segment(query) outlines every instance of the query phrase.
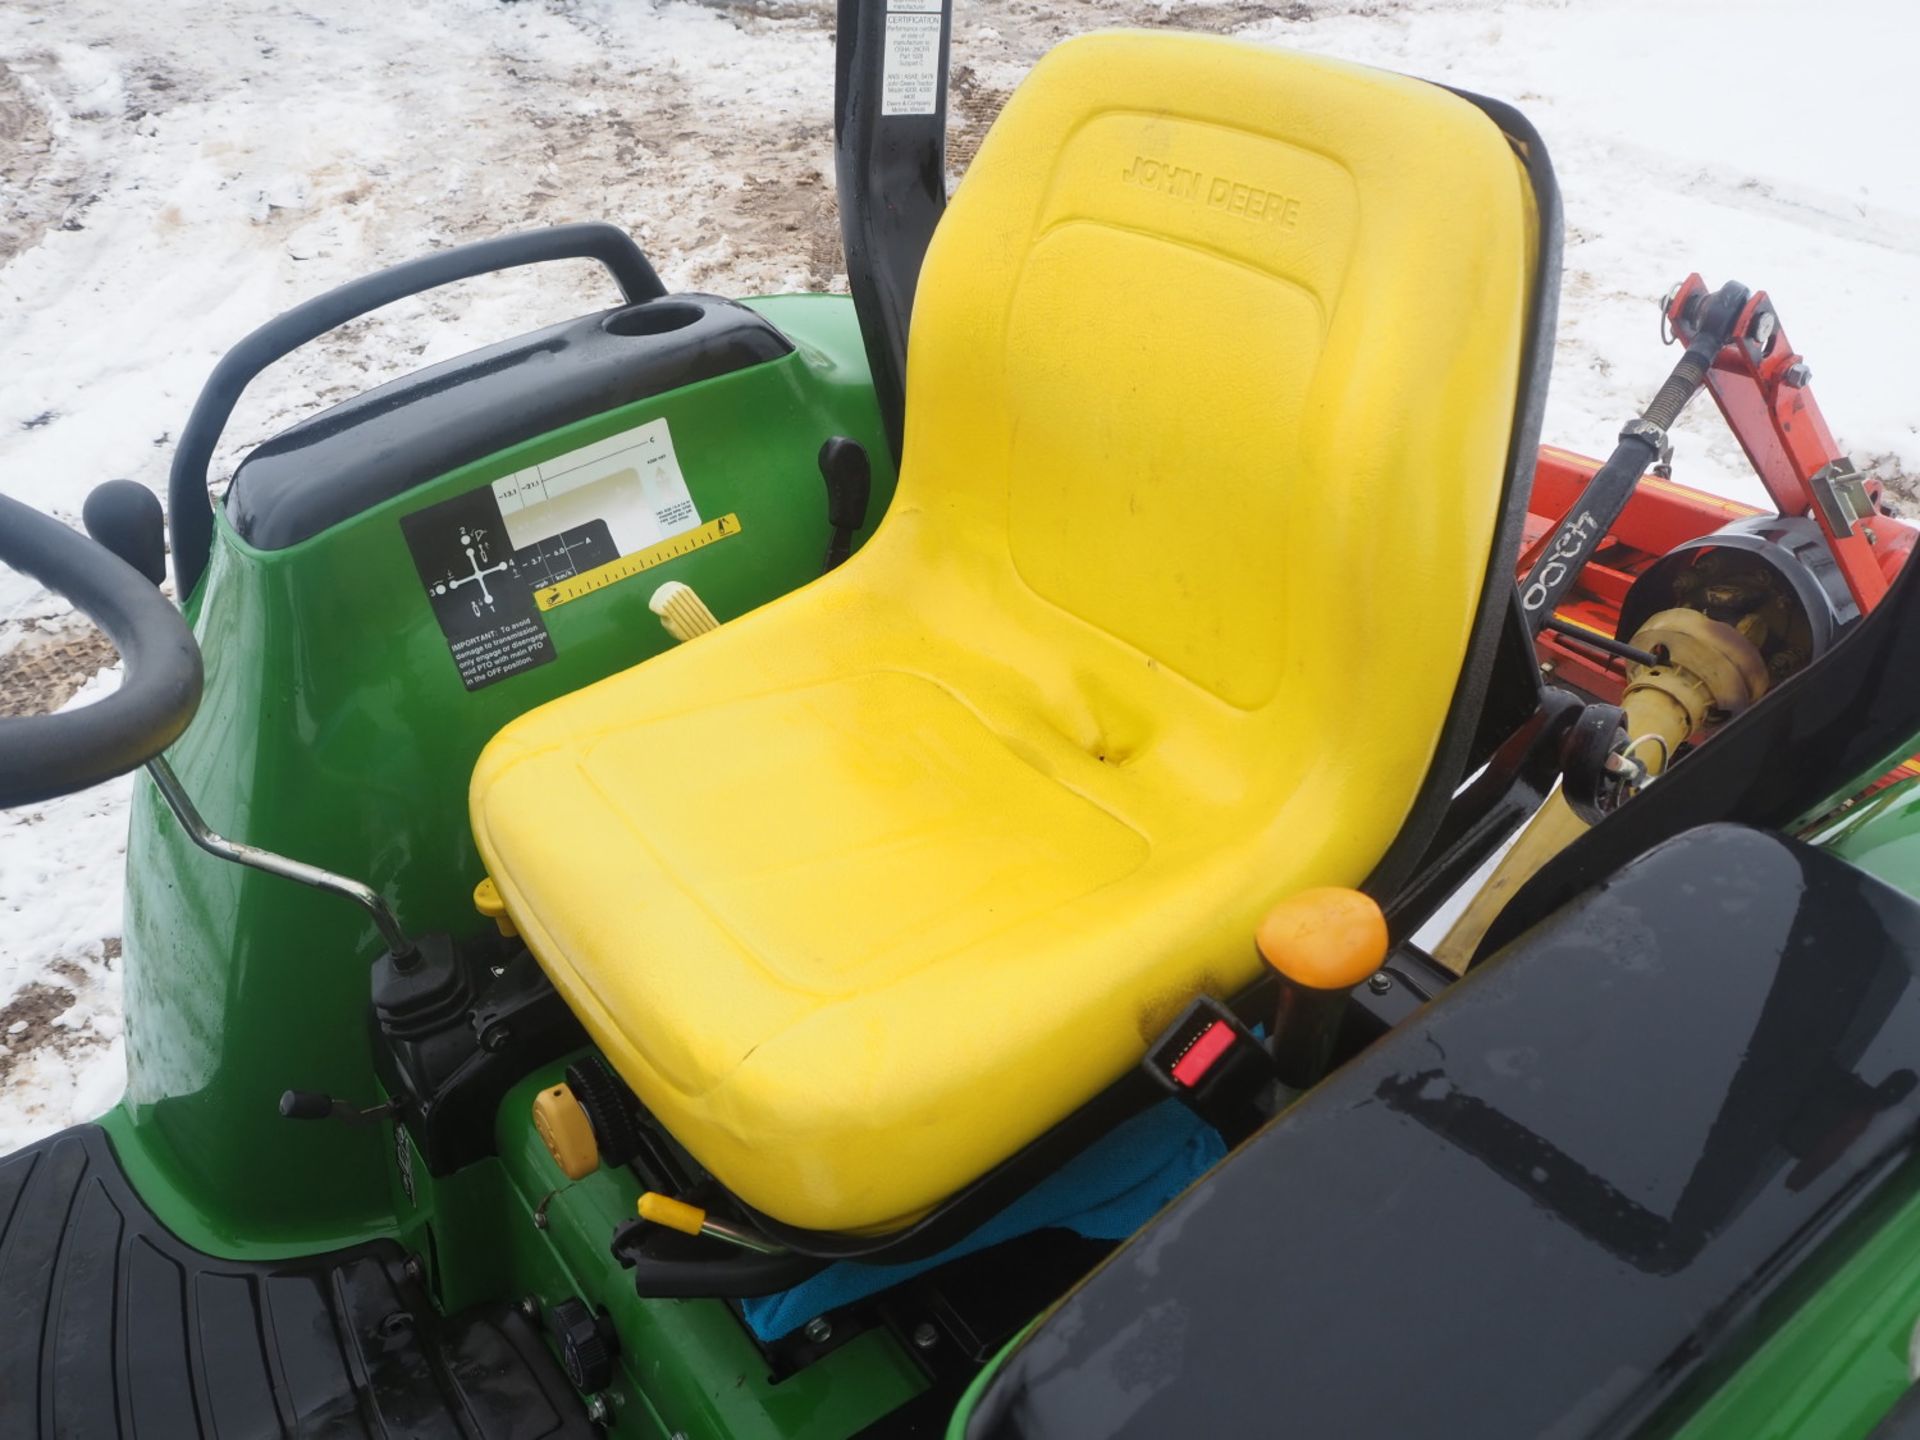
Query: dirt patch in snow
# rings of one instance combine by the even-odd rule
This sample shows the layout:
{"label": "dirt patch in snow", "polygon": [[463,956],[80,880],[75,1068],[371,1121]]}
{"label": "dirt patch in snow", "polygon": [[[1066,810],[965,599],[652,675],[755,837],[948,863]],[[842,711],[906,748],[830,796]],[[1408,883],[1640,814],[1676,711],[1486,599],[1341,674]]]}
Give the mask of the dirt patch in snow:
{"label": "dirt patch in snow", "polygon": [[772,20],[799,20],[830,29],[836,21],[836,7],[833,0],[691,0],[694,4],[723,13],[738,23],[757,19]]}
{"label": "dirt patch in snow", "polygon": [[738,200],[743,226],[764,235],[769,243],[784,245],[793,261],[805,264],[808,289],[844,288],[841,242],[835,188],[821,171],[810,168],[790,181],[751,173],[744,177]]}
{"label": "dirt patch in snow", "polygon": [[12,68],[0,67],[0,265],[39,242],[60,208],[37,184],[52,152],[52,134],[45,111],[25,91],[20,77]]}
{"label": "dirt patch in snow", "polygon": [[1882,502],[1898,515],[1909,518],[1920,517],[1920,474],[1904,468],[1898,456],[1886,454],[1870,457],[1858,462],[1860,470],[1870,478],[1880,481],[1884,487]]}
{"label": "dirt patch in snow", "polygon": [[76,1047],[88,1048],[101,1042],[87,1032],[61,1027],[56,1022],[72,1008],[78,998],[73,990],[41,982],[30,982],[0,1008],[0,1084],[5,1082],[17,1062],[47,1047],[65,1056]]}
{"label": "dirt patch in snow", "polygon": [[118,654],[104,633],[92,627],[51,631],[33,621],[21,621],[17,644],[0,655],[0,718],[50,713],[64,704],[94,676],[115,662]]}
{"label": "dirt patch in snow", "polygon": [[122,954],[122,940],[115,935],[86,948],[80,955],[61,955],[44,964],[43,976],[20,987],[0,1007],[0,1086],[4,1085],[15,1067],[44,1052],[71,1059],[111,1044],[118,1023],[97,1029],[94,1017],[100,1006],[101,987],[110,981]]}
{"label": "dirt patch in snow", "polygon": [[948,170],[956,176],[964,173],[977,153],[981,143],[1009,96],[1009,91],[985,84],[971,64],[956,64],[951,71],[947,160]]}

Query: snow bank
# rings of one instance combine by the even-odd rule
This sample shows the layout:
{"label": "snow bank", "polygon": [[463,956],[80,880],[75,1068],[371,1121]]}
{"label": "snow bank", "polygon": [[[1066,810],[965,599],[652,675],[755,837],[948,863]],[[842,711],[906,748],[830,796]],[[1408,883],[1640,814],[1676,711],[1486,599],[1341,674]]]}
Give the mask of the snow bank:
{"label": "snow bank", "polygon": [[[1829,0],[1817,6],[1756,0],[1738,5],[1641,0],[1593,4],[1487,6],[1456,1],[1305,21],[1269,21],[1242,32],[1249,37],[1380,65],[1515,102],[1547,140],[1563,190],[1567,239],[1560,339],[1545,434],[1555,444],[1604,457],[1624,420],[1648,400],[1675,359],[1656,341],[1659,297],[1693,270],[1714,286],[1734,278],[1772,294],[1793,344],[1810,359],[1816,392],[1838,441],[1862,463],[1888,456],[1908,475],[1920,475],[1920,392],[1912,382],[1914,323],[1920,316],[1920,167],[1913,159],[1920,109],[1910,70],[1920,43],[1920,9],[1873,0]],[[1708,399],[1700,398],[1675,429],[1675,479],[1761,505],[1768,499]]]}

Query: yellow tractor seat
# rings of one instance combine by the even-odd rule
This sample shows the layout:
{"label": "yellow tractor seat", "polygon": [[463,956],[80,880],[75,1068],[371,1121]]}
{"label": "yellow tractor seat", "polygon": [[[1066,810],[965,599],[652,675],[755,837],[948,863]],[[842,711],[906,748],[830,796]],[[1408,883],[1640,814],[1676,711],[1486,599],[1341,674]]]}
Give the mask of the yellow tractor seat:
{"label": "yellow tractor seat", "polygon": [[480,758],[470,792],[475,838],[513,919],[562,995],[654,1116],[733,1193],[777,1221],[817,1230],[880,1233],[910,1223],[1102,1091],[1197,993],[1232,994],[1256,977],[1255,923],[1272,902],[1306,886],[1359,884],[1392,843],[1419,792],[1456,690],[1496,536],[1529,302],[1534,204],[1516,154],[1477,107],[1431,85],[1342,64],[1202,37],[1113,33],[1068,42],[1042,62],[1005,108],[937,229],[920,280],[910,344],[904,456],[896,499],[870,544],[827,578],[660,657],[533,711],[503,729]]}

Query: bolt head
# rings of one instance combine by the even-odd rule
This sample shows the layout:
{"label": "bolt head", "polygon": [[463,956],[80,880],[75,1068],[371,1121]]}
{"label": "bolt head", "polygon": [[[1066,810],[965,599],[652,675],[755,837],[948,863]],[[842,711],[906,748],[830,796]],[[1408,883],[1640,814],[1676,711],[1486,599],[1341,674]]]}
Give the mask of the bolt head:
{"label": "bolt head", "polygon": [[506,1025],[497,1024],[488,1028],[481,1037],[482,1048],[490,1052],[498,1052],[504,1050],[511,1041],[511,1031]]}
{"label": "bolt head", "polygon": [[541,1307],[538,1298],[529,1293],[518,1302],[518,1307],[524,1317],[533,1322],[538,1322],[541,1314]]}
{"label": "bolt head", "polygon": [[415,1319],[412,1313],[403,1310],[389,1313],[381,1319],[376,1328],[384,1338],[395,1339],[409,1334],[415,1328]]}
{"label": "bolt head", "polygon": [[932,1349],[938,1342],[938,1329],[931,1322],[922,1322],[914,1328],[911,1338],[915,1347],[923,1351]]}
{"label": "bolt head", "polygon": [[1367,982],[1369,990],[1375,994],[1385,994],[1393,988],[1393,982],[1392,977],[1382,970],[1373,974]]}
{"label": "bolt head", "polygon": [[590,1422],[596,1425],[605,1425],[610,1418],[610,1409],[604,1394],[595,1394],[588,1397],[586,1403],[586,1413]]}
{"label": "bolt head", "polygon": [[1810,367],[1803,362],[1796,362],[1788,367],[1783,375],[1783,382],[1791,388],[1804,388],[1809,384],[1811,376]]}
{"label": "bolt head", "polygon": [[808,1322],[804,1328],[805,1338],[816,1344],[824,1343],[832,1337],[832,1323],[825,1317],[818,1317]]}

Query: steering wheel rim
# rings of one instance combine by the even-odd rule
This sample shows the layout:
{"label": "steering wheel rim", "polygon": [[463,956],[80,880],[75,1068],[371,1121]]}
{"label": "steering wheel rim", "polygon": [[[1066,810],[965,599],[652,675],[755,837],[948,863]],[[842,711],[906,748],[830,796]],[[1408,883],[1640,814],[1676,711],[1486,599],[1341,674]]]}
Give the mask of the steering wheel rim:
{"label": "steering wheel rim", "polygon": [[120,690],[97,702],[59,714],[0,718],[0,808],[31,804],[86,789],[137,768],[167,748],[190,723],[201,699],[204,675],[200,651],[182,615],[155,585],[119,557],[76,530],[8,496],[0,495],[0,564],[29,575],[88,614],[108,636],[127,666]]}

